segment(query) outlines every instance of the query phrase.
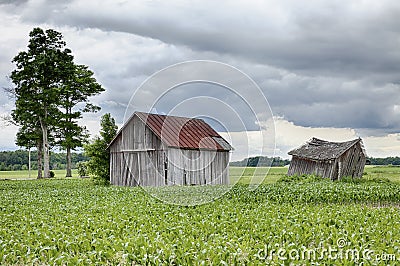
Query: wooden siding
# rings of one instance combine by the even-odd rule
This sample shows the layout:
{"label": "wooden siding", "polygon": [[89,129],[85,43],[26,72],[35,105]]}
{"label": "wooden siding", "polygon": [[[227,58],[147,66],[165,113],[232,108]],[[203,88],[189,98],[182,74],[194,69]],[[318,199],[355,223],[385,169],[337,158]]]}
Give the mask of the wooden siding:
{"label": "wooden siding", "polygon": [[358,142],[341,155],[341,156],[334,160],[312,160],[305,158],[297,156],[293,156],[288,172],[288,175],[303,174],[313,174],[334,180],[339,179],[346,176],[357,178],[362,177],[363,172],[365,164],[366,157],[360,142]]}
{"label": "wooden siding", "polygon": [[168,148],[168,178],[173,185],[184,185],[229,184],[229,152],[224,152],[204,150],[189,150],[173,148]]}
{"label": "wooden siding", "polygon": [[337,176],[339,179],[346,176],[353,177],[362,177],[363,171],[365,166],[366,158],[363,150],[360,143],[358,143],[346,151],[343,155],[338,158],[337,163]]}
{"label": "wooden siding", "polygon": [[162,143],[160,139],[137,117],[133,117],[133,119],[125,126],[109,148],[110,150],[110,182],[115,185],[126,186],[155,186],[178,185],[229,184],[229,151],[217,151],[201,150],[183,149],[168,147]]}
{"label": "wooden siding", "polygon": [[330,177],[331,176],[332,168],[333,163],[328,161],[317,161],[301,158],[302,157],[293,156],[288,172],[289,176],[297,174],[314,174],[320,176],[326,177]]}

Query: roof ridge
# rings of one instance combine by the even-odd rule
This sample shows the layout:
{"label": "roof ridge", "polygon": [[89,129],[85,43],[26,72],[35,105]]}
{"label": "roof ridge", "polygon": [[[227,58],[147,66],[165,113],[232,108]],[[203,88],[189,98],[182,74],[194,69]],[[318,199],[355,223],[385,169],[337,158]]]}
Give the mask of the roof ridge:
{"label": "roof ridge", "polygon": [[149,113],[145,112],[135,111],[134,114],[138,114],[138,113],[150,116],[161,116],[175,118],[180,118],[188,120],[200,120],[204,121],[203,119],[194,117],[188,117],[173,115],[165,114]]}
{"label": "roof ridge", "polygon": [[359,142],[363,143],[362,142],[361,138],[351,140],[342,142],[336,142],[328,141],[320,139],[313,137],[308,141],[304,144],[288,152],[289,155],[292,155],[306,158],[319,159],[330,159],[337,158],[347,151],[352,147]]}

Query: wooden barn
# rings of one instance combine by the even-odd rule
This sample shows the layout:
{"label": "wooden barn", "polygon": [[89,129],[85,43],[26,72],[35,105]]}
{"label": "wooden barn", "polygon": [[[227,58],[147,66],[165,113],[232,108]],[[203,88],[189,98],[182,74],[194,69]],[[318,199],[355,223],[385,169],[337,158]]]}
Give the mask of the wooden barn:
{"label": "wooden barn", "polygon": [[313,138],[302,146],[289,152],[288,154],[293,156],[288,171],[288,175],[292,175],[313,174],[334,180],[340,179],[345,176],[354,177],[362,177],[363,172],[366,161],[366,153],[361,138],[345,142],[331,142],[315,138]]}
{"label": "wooden barn", "polygon": [[115,185],[126,186],[153,186],[186,185],[229,184],[229,154],[233,147],[203,120],[199,119],[135,112],[119,131],[108,147],[110,154],[110,182]]}

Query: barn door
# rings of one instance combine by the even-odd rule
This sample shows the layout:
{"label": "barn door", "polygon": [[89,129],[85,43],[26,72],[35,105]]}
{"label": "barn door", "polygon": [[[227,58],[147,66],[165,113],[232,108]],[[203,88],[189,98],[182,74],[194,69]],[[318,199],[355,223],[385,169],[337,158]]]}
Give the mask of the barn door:
{"label": "barn door", "polygon": [[133,153],[131,152],[129,153],[124,153],[124,163],[123,167],[124,171],[126,174],[123,175],[125,180],[125,182],[124,182],[126,186],[138,186],[140,185],[139,164],[139,158],[137,153]]}

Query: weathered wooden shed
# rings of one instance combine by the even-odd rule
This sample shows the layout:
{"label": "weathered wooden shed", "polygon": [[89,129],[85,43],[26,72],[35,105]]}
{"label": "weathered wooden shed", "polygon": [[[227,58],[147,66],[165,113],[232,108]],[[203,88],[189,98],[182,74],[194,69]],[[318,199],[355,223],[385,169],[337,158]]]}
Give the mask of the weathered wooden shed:
{"label": "weathered wooden shed", "polygon": [[231,145],[204,121],[200,119],[135,112],[119,131],[108,147],[110,154],[110,182],[115,185],[128,186],[152,186],[185,185],[229,184],[229,153],[232,149]]}
{"label": "weathered wooden shed", "polygon": [[354,177],[362,177],[363,172],[366,161],[366,154],[362,140],[360,138],[344,142],[331,142],[315,138],[313,138],[302,146],[289,152],[288,154],[293,156],[288,171],[288,175],[313,174],[334,180],[340,179],[345,176]]}

